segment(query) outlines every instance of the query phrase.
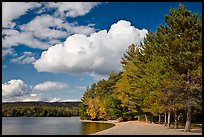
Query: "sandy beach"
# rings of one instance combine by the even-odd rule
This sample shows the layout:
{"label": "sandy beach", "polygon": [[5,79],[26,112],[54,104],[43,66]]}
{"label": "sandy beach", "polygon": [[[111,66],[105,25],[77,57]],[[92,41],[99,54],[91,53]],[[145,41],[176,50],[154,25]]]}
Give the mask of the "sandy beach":
{"label": "sandy beach", "polygon": [[113,127],[96,133],[90,134],[93,135],[202,135],[202,129],[200,128],[197,129],[197,128],[191,130],[191,132],[184,132],[184,129],[174,129],[166,127],[160,124],[149,123],[147,122],[131,121],[127,121],[129,122],[111,122],[109,123],[113,123],[116,125]]}

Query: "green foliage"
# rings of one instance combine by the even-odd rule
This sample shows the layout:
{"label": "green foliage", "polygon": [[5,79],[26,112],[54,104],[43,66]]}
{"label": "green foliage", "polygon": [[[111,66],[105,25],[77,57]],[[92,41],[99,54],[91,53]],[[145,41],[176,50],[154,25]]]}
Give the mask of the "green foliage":
{"label": "green foliage", "polygon": [[[167,26],[160,25],[154,33],[150,31],[145,38],[143,43],[139,45],[130,45],[121,61],[123,67],[123,71],[117,75],[113,73],[109,76],[108,80],[103,80],[93,84],[90,88],[87,89],[82,98],[83,109],[83,115],[91,119],[107,119],[130,120],[142,115],[147,114],[152,118],[168,111],[176,113],[191,109],[195,110],[197,115],[201,114],[202,106],[202,37],[202,16],[199,18],[197,14],[193,14],[186,9],[184,5],[179,5],[179,9],[170,9],[169,15],[165,15],[164,18]],[[187,119],[191,117],[189,112]]]}
{"label": "green foliage", "polygon": [[[2,106],[2,116],[5,117],[64,117],[79,116],[80,114],[80,107],[75,104],[71,107],[71,104],[69,107],[61,105],[61,107],[59,104],[63,104],[62,103],[56,104],[58,103],[54,103],[54,105],[50,105],[49,103],[43,103],[43,105],[39,105],[40,103],[37,105],[36,106],[34,105],[38,103],[37,102],[33,103],[26,103],[30,105],[26,105],[25,103],[15,102],[17,103],[3,103]],[[58,105],[60,106],[54,106],[57,105]]]}

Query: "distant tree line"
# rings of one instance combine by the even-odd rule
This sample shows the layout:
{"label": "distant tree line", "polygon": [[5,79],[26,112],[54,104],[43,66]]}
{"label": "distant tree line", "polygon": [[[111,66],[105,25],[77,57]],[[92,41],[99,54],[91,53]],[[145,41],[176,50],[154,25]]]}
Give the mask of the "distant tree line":
{"label": "distant tree line", "polygon": [[80,111],[80,106],[81,102],[74,102],[68,103],[56,102],[52,103],[40,102],[15,102],[13,103],[3,103],[2,106],[2,116],[5,117],[64,117],[79,116],[80,114],[79,109]]}
{"label": "distant tree line", "polygon": [[165,126],[170,126],[171,119],[174,119],[174,127],[178,129],[178,122],[182,121],[185,122],[185,131],[190,132],[191,122],[200,121],[198,120],[202,115],[202,16],[198,18],[198,14],[193,14],[186,9],[184,5],[179,5],[179,9],[170,9],[169,15],[165,15],[164,18],[166,26],[160,25],[154,33],[150,31],[145,38],[143,43],[137,46],[135,45],[130,45],[121,61],[123,67],[123,71],[117,74],[113,73],[110,74],[108,79],[97,82],[88,87],[82,97],[82,105],[80,114],[82,119],[103,120],[113,119],[124,120],[141,119],[154,121],[152,120],[157,119],[160,124],[162,122],[161,117]]}

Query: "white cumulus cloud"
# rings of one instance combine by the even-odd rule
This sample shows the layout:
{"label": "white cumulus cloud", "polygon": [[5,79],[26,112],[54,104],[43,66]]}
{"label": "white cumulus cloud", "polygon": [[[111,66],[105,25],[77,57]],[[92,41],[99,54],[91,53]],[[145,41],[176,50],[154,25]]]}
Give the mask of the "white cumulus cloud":
{"label": "white cumulus cloud", "polygon": [[18,30],[9,29],[5,29],[3,30],[2,31],[2,32],[5,36],[6,34],[5,38],[2,39],[2,46],[5,48],[9,48],[13,46],[25,45],[33,48],[46,49],[51,46],[45,42],[40,41],[40,40],[35,38],[34,36],[34,32],[26,31],[22,32],[16,31]]}
{"label": "white cumulus cloud", "polygon": [[[56,2],[58,3],[50,2],[43,2],[39,3],[35,2],[3,2],[2,7],[2,28],[3,26],[2,33],[3,37],[2,38],[2,46],[5,48],[9,48],[13,46],[25,45],[33,48],[46,49],[52,45],[60,43],[62,39],[72,34],[77,33],[87,35],[91,33],[95,32],[95,29],[87,25],[77,25],[77,23],[69,23],[66,19],[67,16],[75,17],[84,15],[88,13],[94,6],[98,5],[98,3],[78,2]],[[35,10],[33,18],[27,23],[18,22],[22,24],[16,24],[15,19],[19,19],[20,16],[24,15],[28,15],[28,11],[33,11]],[[53,14],[44,13],[36,14],[40,11],[45,10],[43,11],[48,11],[51,9],[55,10]],[[21,8],[15,8],[19,6]],[[61,16],[54,16],[59,15]]]}
{"label": "white cumulus cloud", "polygon": [[35,57],[34,58],[32,52],[29,52],[25,51],[22,56],[15,58],[11,59],[12,64],[13,63],[22,64],[28,64],[32,63],[36,60]]}
{"label": "white cumulus cloud", "polygon": [[2,97],[7,98],[15,97],[18,96],[22,96],[29,93],[29,87],[24,83],[25,82],[19,79],[14,79],[12,80],[11,80],[6,83],[2,84]]}
{"label": "white cumulus cloud", "polygon": [[11,22],[15,19],[16,19],[22,15],[24,15],[28,10],[41,6],[41,4],[40,3],[30,2],[29,3],[23,2],[2,2],[2,27],[12,27],[16,24],[13,22]]}
{"label": "white cumulus cloud", "polygon": [[95,29],[88,26],[77,26],[76,24],[70,23],[60,18],[57,18],[50,15],[42,15],[36,17],[28,23],[24,25],[21,26],[21,30],[25,31],[26,32],[33,32],[33,35],[38,38],[41,39],[49,39],[49,40],[48,43],[53,44],[49,42],[49,41],[54,39],[56,40],[60,38],[64,38],[71,34],[76,33],[78,33],[88,35],[91,33],[95,32]]}
{"label": "white cumulus cloud", "polygon": [[81,102],[81,100],[74,99],[70,99],[56,98],[51,98],[47,99],[47,102]]}
{"label": "white cumulus cloud", "polygon": [[8,98],[2,98],[2,102],[23,102],[38,101],[45,101],[46,99],[37,94],[25,94],[22,96],[15,96]]}
{"label": "white cumulus cloud", "polygon": [[81,16],[86,14],[93,8],[97,5],[101,3],[97,2],[48,2],[50,3],[45,3],[46,7],[51,8],[55,8],[58,10],[55,13],[56,16],[60,16],[65,17],[63,16],[70,17],[74,17]]}
{"label": "white cumulus cloud", "polygon": [[36,91],[44,91],[53,90],[56,89],[54,90],[59,89],[63,89],[67,87],[68,87],[68,85],[64,83],[51,81],[48,81],[35,85],[33,89]]}
{"label": "white cumulus cloud", "polygon": [[[66,100],[67,99],[55,98],[47,98],[41,93],[44,91],[56,90],[60,90],[64,89],[68,87],[68,84],[60,82],[52,81],[46,81],[42,83],[37,84],[34,86],[28,86],[23,80],[19,79],[13,79],[3,84],[2,85],[2,102],[7,102],[26,101],[48,101],[46,102],[52,101],[56,101],[61,102]],[[26,52],[26,54],[31,54],[28,52]]]}
{"label": "white cumulus cloud", "polygon": [[121,70],[121,66],[120,61],[127,48],[131,44],[135,44],[139,45],[144,39],[144,38],[148,32],[146,29],[139,30],[133,26],[132,27],[130,22],[123,20],[121,20],[114,24],[113,24],[109,30],[102,30],[98,32],[93,33],[89,36],[78,34],[72,35],[67,37],[66,41],[62,44],[57,44],[49,48],[41,54],[41,57],[34,63],[34,67],[40,72],[46,72],[59,73],[63,72],[74,73],[88,73],[95,76],[102,76],[108,74],[113,70],[117,72]]}
{"label": "white cumulus cloud", "polygon": [[9,55],[14,55],[14,50],[12,48],[8,48],[6,49],[2,49],[2,57]]}

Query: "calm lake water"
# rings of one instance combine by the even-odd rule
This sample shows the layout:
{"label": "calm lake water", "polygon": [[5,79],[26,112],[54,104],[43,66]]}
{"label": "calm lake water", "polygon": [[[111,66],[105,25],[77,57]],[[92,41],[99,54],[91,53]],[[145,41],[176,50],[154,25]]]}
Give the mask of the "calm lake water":
{"label": "calm lake water", "polygon": [[80,122],[80,118],[78,117],[2,117],[2,135],[85,135],[97,132],[114,126],[114,124],[103,123],[87,122]]}

